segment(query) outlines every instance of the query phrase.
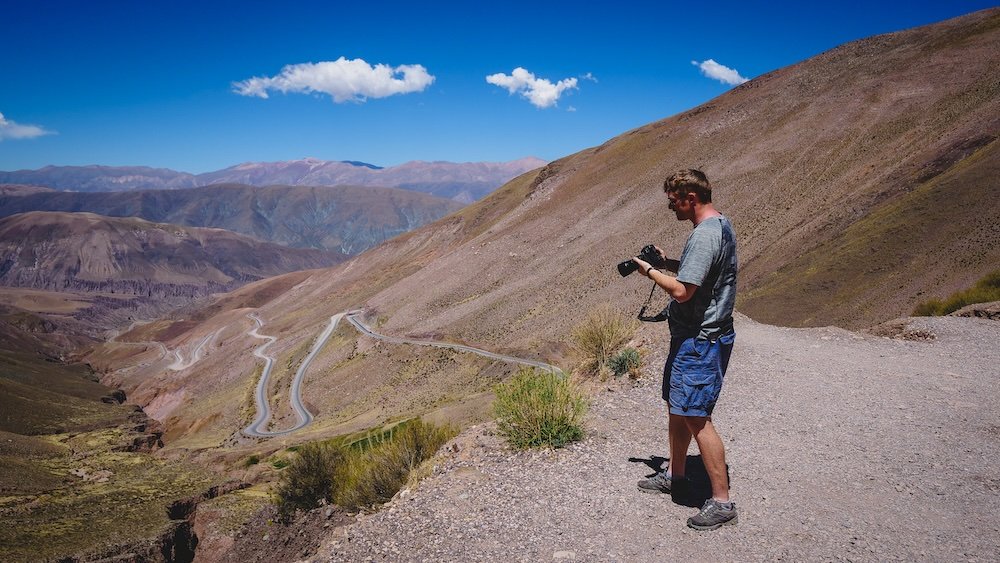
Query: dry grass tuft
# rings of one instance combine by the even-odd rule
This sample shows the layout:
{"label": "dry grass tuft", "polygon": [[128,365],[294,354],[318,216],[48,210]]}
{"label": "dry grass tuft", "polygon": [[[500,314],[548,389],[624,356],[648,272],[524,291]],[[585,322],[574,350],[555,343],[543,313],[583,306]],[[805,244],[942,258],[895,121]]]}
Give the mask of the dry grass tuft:
{"label": "dry grass tuft", "polygon": [[608,303],[597,308],[582,322],[575,327],[572,332],[573,345],[584,357],[581,369],[585,374],[601,374],[607,370],[608,363],[612,356],[631,340],[639,327],[639,321],[625,316],[619,311],[613,308]]}

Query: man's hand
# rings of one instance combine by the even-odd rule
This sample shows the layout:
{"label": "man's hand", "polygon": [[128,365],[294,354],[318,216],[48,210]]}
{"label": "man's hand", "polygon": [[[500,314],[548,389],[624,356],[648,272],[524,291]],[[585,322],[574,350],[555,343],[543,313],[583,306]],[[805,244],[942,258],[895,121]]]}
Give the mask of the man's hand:
{"label": "man's hand", "polygon": [[667,258],[665,252],[659,247],[654,245],[654,248],[658,254],[660,259],[658,265],[659,268],[665,269],[676,274],[679,268],[679,261]]}
{"label": "man's hand", "polygon": [[645,276],[651,279],[668,293],[675,300],[682,303],[692,299],[699,286],[688,283],[681,283],[674,278],[665,274],[653,278],[650,274],[656,270],[647,262],[637,257],[633,257],[633,259],[639,267],[639,271]]}
{"label": "man's hand", "polygon": [[639,266],[639,271],[643,276],[649,277],[649,273],[652,267],[649,263],[637,257],[633,257],[633,261]]}

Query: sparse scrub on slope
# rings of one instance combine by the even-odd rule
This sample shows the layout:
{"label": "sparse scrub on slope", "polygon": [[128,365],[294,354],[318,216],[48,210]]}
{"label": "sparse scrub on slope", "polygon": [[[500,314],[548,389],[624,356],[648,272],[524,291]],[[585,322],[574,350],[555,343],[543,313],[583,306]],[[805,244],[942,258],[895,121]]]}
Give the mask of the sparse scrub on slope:
{"label": "sparse scrub on slope", "polygon": [[915,309],[913,315],[918,316],[937,316],[949,314],[971,304],[1000,301],[1000,269],[983,277],[971,288],[956,292],[944,300],[932,299],[920,303]]}
{"label": "sparse scrub on slope", "polygon": [[366,508],[388,501],[406,484],[411,473],[425,461],[431,458],[442,445],[455,434],[453,428],[438,426],[415,418],[397,426],[377,439],[372,439],[349,448],[345,453],[344,463],[338,468],[337,475],[340,485],[334,499],[336,503],[351,510]]}
{"label": "sparse scrub on slope", "polygon": [[612,356],[631,340],[639,326],[639,321],[627,317],[607,304],[597,308],[589,314],[587,318],[575,327],[572,332],[573,345],[584,357],[582,371],[589,374],[606,374],[608,363]]}
{"label": "sparse scrub on slope", "polygon": [[511,381],[496,386],[496,398],[494,410],[499,430],[513,447],[520,449],[545,446],[560,447],[583,438],[582,419],[587,409],[587,401],[581,389],[562,373],[544,371],[533,368],[521,368]]}
{"label": "sparse scrub on slope", "polygon": [[617,378],[627,374],[635,380],[639,377],[641,365],[641,354],[636,348],[628,347],[623,349],[611,357],[608,363],[608,367]]}
{"label": "sparse scrub on slope", "polygon": [[299,447],[290,464],[283,470],[276,494],[280,510],[286,516],[298,509],[307,510],[326,502],[332,502],[350,510],[364,509],[390,500],[407,482],[412,472],[433,455],[454,433],[453,428],[440,426],[414,419],[400,424],[385,432],[347,445],[330,442],[314,442]]}
{"label": "sparse scrub on slope", "polygon": [[282,472],[276,492],[279,508],[282,514],[289,515],[298,509],[307,510],[320,505],[323,501],[332,502],[337,491],[337,484],[334,473],[344,460],[344,452],[329,443],[317,442],[307,444],[299,448],[289,464]]}

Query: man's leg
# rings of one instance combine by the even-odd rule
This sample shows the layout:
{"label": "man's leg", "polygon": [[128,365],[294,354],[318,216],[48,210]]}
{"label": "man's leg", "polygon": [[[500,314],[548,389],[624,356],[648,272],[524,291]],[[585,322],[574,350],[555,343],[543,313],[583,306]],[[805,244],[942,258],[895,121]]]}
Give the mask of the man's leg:
{"label": "man's leg", "polygon": [[[712,422],[710,417],[677,417],[683,419],[687,426],[689,439],[693,435],[698,445],[706,471],[711,482],[713,498],[720,502],[729,502],[729,486],[726,466],[724,445]],[[672,422],[676,415],[671,415]],[[671,423],[671,429],[675,426]]]}
{"label": "man's leg", "polygon": [[668,427],[670,454],[669,469],[672,478],[678,479],[686,476],[686,458],[692,435],[688,425],[687,418],[679,415],[669,414],[669,420]]}

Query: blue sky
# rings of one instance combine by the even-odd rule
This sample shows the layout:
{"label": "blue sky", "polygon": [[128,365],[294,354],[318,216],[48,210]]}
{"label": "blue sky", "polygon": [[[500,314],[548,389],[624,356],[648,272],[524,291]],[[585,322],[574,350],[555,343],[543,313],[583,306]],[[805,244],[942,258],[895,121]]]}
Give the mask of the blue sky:
{"label": "blue sky", "polygon": [[699,105],[733,87],[691,63],[711,60],[746,79],[797,62],[851,40],[925,24],[993,6],[989,1],[812,3],[808,2],[635,3],[531,2],[482,3],[476,2],[176,2],[141,0],[110,2],[6,1],[0,24],[0,171],[56,165],[146,165],[199,173],[247,161],[287,160],[309,156],[331,160],[357,160],[388,166],[411,160],[502,161],[528,156],[554,159],[603,142],[625,131]]}

